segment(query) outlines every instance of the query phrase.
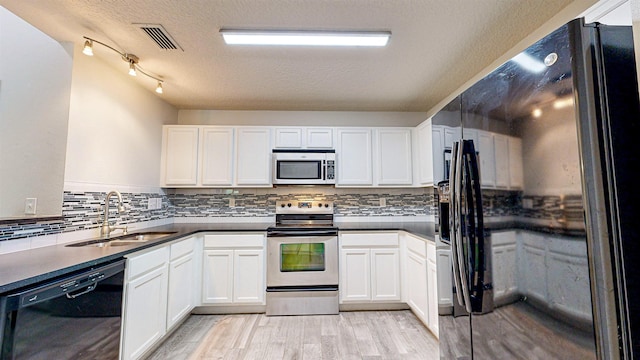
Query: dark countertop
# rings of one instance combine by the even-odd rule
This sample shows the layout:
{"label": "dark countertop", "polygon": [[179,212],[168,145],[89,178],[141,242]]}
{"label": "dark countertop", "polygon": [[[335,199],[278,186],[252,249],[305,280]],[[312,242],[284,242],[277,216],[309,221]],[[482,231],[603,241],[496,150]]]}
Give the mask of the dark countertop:
{"label": "dark countertop", "polygon": [[437,224],[433,222],[422,221],[392,222],[387,222],[383,221],[377,222],[373,221],[359,222],[345,221],[347,222],[337,222],[336,225],[339,229],[339,231],[359,231],[374,230],[378,231],[389,230],[402,230],[410,233],[430,240],[435,241],[435,237],[437,228]]}
{"label": "dark countertop", "polygon": [[[205,223],[173,224],[147,228],[129,232],[133,234],[138,232],[161,231],[175,231],[176,233],[157,240],[133,245],[113,247],[108,246],[102,247],[89,246],[83,247],[68,247],[69,243],[0,255],[0,294],[6,293],[52,279],[119,259],[128,254],[197,233],[203,232],[227,231],[232,232],[255,231],[264,231],[275,224],[268,222],[257,222],[251,223],[237,222],[235,223]],[[436,224],[427,222],[341,222],[336,224],[340,231],[387,230],[403,230],[419,236],[434,240]],[[94,239],[83,239],[83,241]]]}

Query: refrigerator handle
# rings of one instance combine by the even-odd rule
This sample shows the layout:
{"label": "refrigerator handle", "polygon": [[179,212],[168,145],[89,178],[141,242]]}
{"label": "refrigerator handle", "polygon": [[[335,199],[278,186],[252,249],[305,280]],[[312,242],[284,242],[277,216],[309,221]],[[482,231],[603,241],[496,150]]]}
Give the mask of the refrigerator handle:
{"label": "refrigerator handle", "polygon": [[450,167],[449,185],[450,191],[449,223],[450,233],[450,240],[453,274],[454,284],[457,300],[460,305],[464,306],[464,301],[461,290],[461,284],[458,264],[457,247],[457,215],[456,200],[457,196],[456,191],[456,176],[457,162],[458,144],[456,141],[452,147],[452,153]]}
{"label": "refrigerator handle", "polygon": [[452,255],[454,275],[454,279],[458,301],[468,312],[470,307],[469,298],[469,292],[467,276],[468,276],[465,263],[464,249],[464,245],[462,241],[462,215],[461,210],[462,206],[461,193],[462,189],[463,153],[462,142],[456,142],[452,154],[452,167],[450,180],[452,184],[451,188],[454,193],[450,196],[452,207],[451,213],[452,225],[451,232]]}
{"label": "refrigerator handle", "polygon": [[468,174],[469,198],[467,203],[470,207],[469,212],[471,216],[469,220],[470,229],[468,233],[470,238],[469,247],[472,270],[471,278],[473,282],[471,286],[472,298],[469,299],[471,307],[474,312],[482,312],[484,295],[484,283],[486,267],[485,262],[485,252],[484,229],[482,199],[482,194],[480,182],[480,171],[478,161],[478,155],[475,151],[474,145],[472,139],[465,142],[465,158],[468,159]]}

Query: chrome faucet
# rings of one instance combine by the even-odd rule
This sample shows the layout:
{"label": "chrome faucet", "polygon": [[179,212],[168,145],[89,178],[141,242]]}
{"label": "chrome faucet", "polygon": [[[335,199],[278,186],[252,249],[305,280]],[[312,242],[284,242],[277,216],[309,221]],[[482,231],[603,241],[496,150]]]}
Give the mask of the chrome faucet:
{"label": "chrome faucet", "polygon": [[109,213],[110,199],[112,195],[116,195],[118,199],[118,213],[122,213],[125,209],[122,198],[121,194],[117,191],[111,191],[106,195],[105,202],[104,215],[104,219],[101,226],[101,236],[109,237],[111,232],[117,229],[123,229],[124,233],[127,234],[127,227],[118,227],[109,225]]}

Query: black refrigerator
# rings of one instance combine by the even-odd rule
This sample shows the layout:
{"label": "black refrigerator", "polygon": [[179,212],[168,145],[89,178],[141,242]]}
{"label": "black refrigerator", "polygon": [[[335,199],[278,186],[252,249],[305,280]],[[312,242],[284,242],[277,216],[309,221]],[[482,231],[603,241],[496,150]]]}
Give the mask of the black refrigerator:
{"label": "black refrigerator", "polygon": [[442,153],[446,170],[437,171],[448,184],[448,214],[441,214],[439,228],[450,235],[441,238],[448,256],[439,256],[438,261],[447,261],[452,265],[438,264],[438,269],[451,268],[450,274],[438,273],[438,281],[452,281],[452,294],[439,296],[440,359],[625,359],[640,358],[640,309],[636,303],[640,296],[640,241],[635,225],[639,193],[632,175],[640,165],[635,144],[639,143],[640,107],[631,27],[586,24],[579,18],[556,30],[501,66],[461,94],[432,118],[434,137],[444,133]]}

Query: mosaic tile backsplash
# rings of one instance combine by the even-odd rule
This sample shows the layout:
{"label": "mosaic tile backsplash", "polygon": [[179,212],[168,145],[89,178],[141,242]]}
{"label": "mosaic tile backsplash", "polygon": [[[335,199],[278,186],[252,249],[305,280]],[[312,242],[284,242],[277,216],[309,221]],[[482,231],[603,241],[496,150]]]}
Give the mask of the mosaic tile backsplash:
{"label": "mosaic tile backsplash", "polygon": [[[167,195],[161,195],[154,193],[122,193],[127,212],[118,215],[115,205],[110,207],[110,219],[115,220],[119,225],[171,218],[224,217],[275,217],[275,202],[279,200],[296,199],[313,199],[334,201],[336,208],[336,216],[355,217],[375,217],[398,216],[409,217],[431,215],[437,216],[437,196],[432,189],[410,189],[403,193],[396,189],[387,192],[383,189],[377,189],[370,192],[357,193],[337,192],[333,194],[315,193],[292,194],[266,190],[262,193],[216,194],[195,191],[171,193]],[[28,221],[5,224],[0,224],[0,241],[97,228],[101,225],[105,193],[99,192],[64,192],[62,220],[33,223]],[[565,221],[583,221],[583,210],[581,196],[523,196],[521,192],[513,191],[494,191],[488,190],[483,192],[484,207],[489,211],[484,215],[492,217],[515,216],[536,219],[549,219]],[[147,205],[150,198],[162,198],[162,207],[157,210],[148,210]],[[380,198],[385,198],[386,206],[380,207]],[[228,201],[233,198],[236,206],[230,207]]]}

